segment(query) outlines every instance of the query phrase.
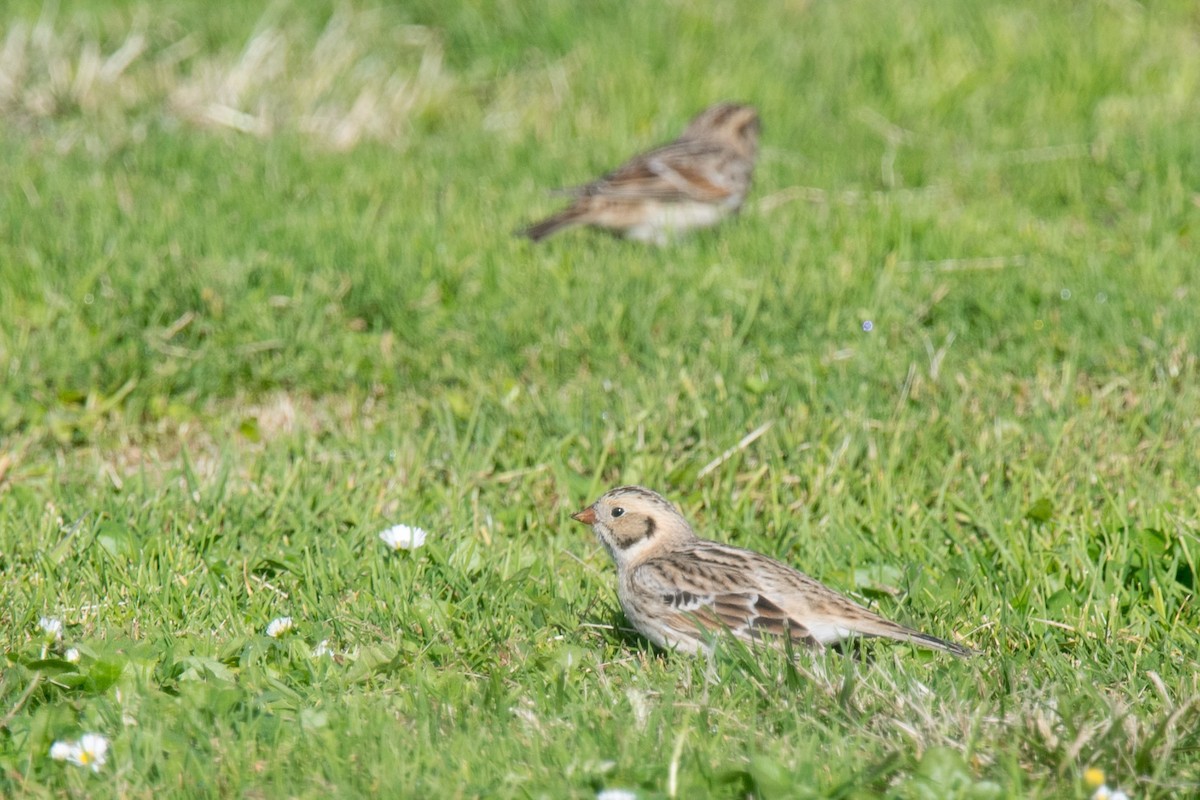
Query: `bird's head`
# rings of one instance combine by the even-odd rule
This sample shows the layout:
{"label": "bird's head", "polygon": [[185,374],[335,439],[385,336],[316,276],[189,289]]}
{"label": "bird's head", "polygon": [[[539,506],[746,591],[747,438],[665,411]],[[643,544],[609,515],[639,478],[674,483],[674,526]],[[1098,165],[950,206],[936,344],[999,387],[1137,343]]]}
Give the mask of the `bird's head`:
{"label": "bird's head", "polygon": [[758,114],[754,107],[745,104],[730,102],[722,102],[709,107],[696,116],[689,124],[682,137],[689,138],[700,138],[704,137],[717,139],[733,147],[748,157],[753,158],[757,153],[761,124]]}
{"label": "bird's head", "polygon": [[689,524],[670,502],[657,493],[639,486],[624,486],[610,490],[588,507],[572,515],[574,520],[591,526],[599,540],[619,567],[632,566],[658,553],[696,538]]}

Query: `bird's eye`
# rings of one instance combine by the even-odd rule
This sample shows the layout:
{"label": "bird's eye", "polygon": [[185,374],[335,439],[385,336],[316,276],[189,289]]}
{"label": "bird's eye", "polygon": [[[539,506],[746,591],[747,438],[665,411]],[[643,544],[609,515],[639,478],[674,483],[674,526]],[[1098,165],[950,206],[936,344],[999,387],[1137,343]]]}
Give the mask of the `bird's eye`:
{"label": "bird's eye", "polygon": [[611,518],[618,518],[622,516],[625,512],[624,508],[618,507],[614,507],[611,512]]}

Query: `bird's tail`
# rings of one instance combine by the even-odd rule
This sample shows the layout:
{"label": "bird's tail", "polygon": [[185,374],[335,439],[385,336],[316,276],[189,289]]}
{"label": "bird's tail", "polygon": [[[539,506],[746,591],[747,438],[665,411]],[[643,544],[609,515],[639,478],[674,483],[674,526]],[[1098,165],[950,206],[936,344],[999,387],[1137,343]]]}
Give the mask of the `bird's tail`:
{"label": "bird's tail", "polygon": [[963,646],[907,627],[879,617],[873,624],[869,624],[858,627],[857,632],[863,635],[884,637],[906,642],[916,645],[949,653],[959,657],[972,657],[979,652]]}
{"label": "bird's tail", "polygon": [[582,212],[573,208],[569,208],[563,211],[516,232],[520,236],[524,236],[535,242],[539,241],[563,229],[580,224]]}
{"label": "bird's tail", "polygon": [[905,635],[895,637],[915,644],[950,653],[956,656],[965,658],[978,655],[978,651],[963,646],[931,635],[915,631],[906,630]]}

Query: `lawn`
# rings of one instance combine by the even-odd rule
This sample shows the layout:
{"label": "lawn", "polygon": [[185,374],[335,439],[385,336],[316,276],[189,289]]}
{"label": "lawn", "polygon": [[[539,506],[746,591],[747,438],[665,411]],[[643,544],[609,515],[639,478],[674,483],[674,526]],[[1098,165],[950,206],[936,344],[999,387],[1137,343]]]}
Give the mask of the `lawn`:
{"label": "lawn", "polygon": [[[1134,798],[1190,797],[1200,793],[1200,623],[1194,584],[1200,553],[1200,16],[1192,2],[554,2],[99,2],[14,0],[0,12],[0,699],[0,797],[588,797],[619,788],[642,798],[1090,798],[1096,769]],[[779,557],[891,618],[982,651],[967,661],[890,642],[866,642],[855,656],[720,648],[712,662],[653,650],[623,620],[607,555],[571,514],[624,482],[666,493],[705,535]],[[534,246],[511,232],[562,205],[548,190],[582,182],[677,134],[696,111],[722,98],[752,102],[763,116],[763,148],[749,202],[738,219],[660,249],[577,229]],[[110,742],[95,771],[50,755],[89,732]],[[423,548],[391,551],[378,534],[399,523],[428,531]]]}

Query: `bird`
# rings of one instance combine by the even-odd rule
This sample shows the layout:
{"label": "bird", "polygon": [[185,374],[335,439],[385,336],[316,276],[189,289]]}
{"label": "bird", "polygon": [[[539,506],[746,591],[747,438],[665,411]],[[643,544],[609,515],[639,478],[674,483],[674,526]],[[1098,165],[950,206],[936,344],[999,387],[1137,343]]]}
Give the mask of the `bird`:
{"label": "bird", "polygon": [[754,551],[698,537],[679,510],[660,494],[641,486],[623,486],[610,490],[571,518],[590,526],[617,567],[619,604],[634,628],[658,647],[690,654],[711,653],[717,636],[728,633],[748,643],[764,641],[777,646],[798,645],[820,651],[854,637],[884,637],[964,657],[976,655],[970,648],[897,624],[875,613],[786,564]]}
{"label": "bird", "polygon": [[664,244],[674,235],[694,228],[711,226],[739,210],[749,189],[757,155],[761,121],[754,107],[736,102],[720,102],[699,113],[676,140],[639,155],[595,181],[562,191],[575,199],[566,209],[517,232],[536,242],[571,226],[588,225],[622,235],[629,239]]}

